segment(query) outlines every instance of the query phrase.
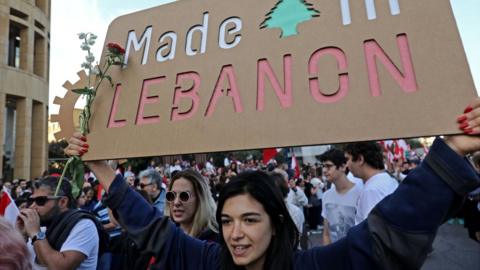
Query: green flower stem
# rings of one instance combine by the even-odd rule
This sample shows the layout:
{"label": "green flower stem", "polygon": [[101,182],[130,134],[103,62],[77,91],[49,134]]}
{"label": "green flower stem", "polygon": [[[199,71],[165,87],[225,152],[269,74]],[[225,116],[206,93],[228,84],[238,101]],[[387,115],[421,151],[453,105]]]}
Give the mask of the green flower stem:
{"label": "green flower stem", "polygon": [[[111,77],[106,74],[112,65],[116,65],[123,62],[123,58],[124,50],[119,51],[117,47],[113,46],[114,47],[107,46],[109,51],[106,55],[106,59],[102,67],[98,70],[99,74],[95,74],[97,80],[92,82],[92,68],[90,45],[93,45],[95,37],[92,39],[93,35],[92,33],[80,34],[78,35],[83,37],[84,43],[87,46],[86,51],[87,51],[86,64],[82,66],[88,70],[88,87],[81,89],[75,89],[77,90],[82,90],[78,92],[86,96],[86,104],[80,115],[80,133],[85,136],[90,132],[89,127],[89,122],[91,115],[91,107],[96,96],[96,93],[105,78],[108,78],[111,84],[113,85]],[[58,183],[54,195],[57,196],[66,173],[68,170],[72,176],[72,194],[76,199],[80,194],[84,179],[84,167],[80,156],[73,156],[68,159]],[[95,88],[92,87],[91,83],[95,83]]]}
{"label": "green flower stem", "polygon": [[57,196],[58,193],[62,183],[65,176],[65,174],[69,166],[73,161],[74,159],[74,157],[70,157],[67,162],[65,166],[61,176],[58,183],[55,191],[54,196]]}

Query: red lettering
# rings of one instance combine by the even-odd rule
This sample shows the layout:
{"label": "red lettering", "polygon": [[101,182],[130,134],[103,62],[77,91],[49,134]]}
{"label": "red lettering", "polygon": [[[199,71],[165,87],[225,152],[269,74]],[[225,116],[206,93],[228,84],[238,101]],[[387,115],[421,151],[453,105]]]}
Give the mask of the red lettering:
{"label": "red lettering", "polygon": [[121,84],[117,84],[114,92],[114,96],[108,122],[107,128],[118,128],[123,127],[125,126],[127,121],[124,119],[119,120],[115,120],[116,113],[117,113],[118,104],[118,100],[122,87],[121,89]]}
{"label": "red lettering", "polygon": [[157,77],[159,78],[148,79],[144,80],[142,87],[141,94],[136,120],[136,125],[140,125],[157,123],[160,119],[158,115],[144,116],[145,105],[155,103],[159,101],[158,95],[154,95],[150,96],[148,94],[149,88],[151,85],[158,84],[165,80],[165,77]]}
{"label": "red lettering", "polygon": [[234,108],[235,112],[243,112],[243,106],[241,102],[239,93],[238,88],[236,82],[236,78],[233,67],[232,65],[223,66],[218,79],[213,93],[211,97],[206,111],[205,116],[208,117],[212,115],[214,111],[219,98],[224,95],[224,91],[223,86],[225,84],[225,80],[228,80],[228,85],[231,87],[226,89],[226,95],[231,97],[234,104]]}
{"label": "red lettering", "polygon": [[265,83],[265,76],[267,76],[273,88],[275,93],[279,100],[282,108],[286,108],[291,107],[293,103],[292,96],[292,74],[291,69],[292,63],[292,59],[291,55],[284,55],[284,84],[285,90],[283,90],[277,78],[274,73],[272,68],[267,59],[259,59],[257,67],[257,111],[263,111],[264,107]]}
{"label": "red lettering", "polygon": [[337,62],[337,67],[339,70],[339,87],[335,93],[331,94],[324,94],[322,90],[319,85],[318,77],[313,77],[309,79],[309,84],[310,92],[313,97],[317,102],[322,103],[333,103],[337,102],[346,96],[348,92],[349,88],[349,79],[348,74],[346,71],[348,65],[347,60],[345,54],[341,49],[333,47],[326,47],[318,50],[311,55],[309,62],[309,74],[313,76],[319,73],[319,69],[318,64],[319,59],[324,56],[329,55],[333,56]]}
{"label": "red lettering", "polygon": [[375,40],[368,40],[364,42],[364,49],[366,61],[367,64],[370,89],[372,96],[380,96],[381,93],[379,77],[376,62],[377,57],[404,92],[409,93],[418,91],[415,73],[412,61],[408,40],[406,34],[401,34],[397,36],[397,45],[399,49],[401,61],[404,68],[404,74],[397,68],[391,59],[387,56],[385,52]]}
{"label": "red lettering", "polygon": [[[199,74],[195,72],[187,72],[183,73],[177,74],[172,111],[171,114],[171,120],[173,121],[184,120],[190,118],[195,114],[198,109],[200,98],[198,94],[198,90],[200,89],[201,80]],[[183,112],[179,112],[179,103],[182,98],[187,98],[191,99],[192,103],[191,107],[187,110]],[[190,80],[194,83],[190,89],[182,90],[180,85],[183,80]]]}

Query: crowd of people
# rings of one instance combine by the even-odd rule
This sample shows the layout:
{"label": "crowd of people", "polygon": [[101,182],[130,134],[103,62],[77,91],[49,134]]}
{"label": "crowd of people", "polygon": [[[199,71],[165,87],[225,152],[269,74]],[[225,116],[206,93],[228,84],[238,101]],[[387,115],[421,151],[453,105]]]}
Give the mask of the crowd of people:
{"label": "crowd of people", "polygon": [[[397,160],[393,165],[386,160],[381,146],[374,142],[349,143],[341,149],[333,147],[318,157],[318,163],[304,165],[298,175],[286,165],[272,160],[266,164],[252,159],[240,161],[229,155],[219,167],[211,158],[204,163],[176,160],[171,166],[152,162],[141,171],[135,172],[129,167],[123,169],[102,161],[86,162],[89,170],[86,174],[84,187],[78,199],[73,197],[71,184],[64,180],[57,189],[59,174],[54,171],[31,181],[22,179],[2,184],[5,191],[10,193],[20,211],[15,228],[0,217],[0,268],[17,269],[289,269],[419,269],[429,252],[438,227],[445,221],[462,213],[471,238],[480,242],[479,210],[480,162],[480,139],[476,136],[451,136],[443,139],[437,138],[425,159]],[[69,155],[81,155],[88,151],[87,137],[75,133],[64,152]],[[475,101],[471,110],[461,116],[471,120],[473,130],[480,115],[480,101]],[[312,247],[308,243],[308,237],[322,233],[323,247]],[[5,260],[5,254],[17,254],[22,260]],[[421,204],[415,198],[422,198]]]}

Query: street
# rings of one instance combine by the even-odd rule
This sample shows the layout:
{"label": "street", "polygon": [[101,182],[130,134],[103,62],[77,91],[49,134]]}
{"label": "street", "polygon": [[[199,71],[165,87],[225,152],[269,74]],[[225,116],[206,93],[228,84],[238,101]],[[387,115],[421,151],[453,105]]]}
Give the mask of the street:
{"label": "street", "polygon": [[[456,225],[444,224],[439,229],[439,231],[434,243],[434,248],[433,253],[429,255],[425,263],[421,269],[424,270],[463,270],[480,269],[480,244],[475,242],[468,237],[467,230],[461,225]],[[316,234],[310,234],[310,246],[320,246],[322,241],[322,236],[321,232]]]}

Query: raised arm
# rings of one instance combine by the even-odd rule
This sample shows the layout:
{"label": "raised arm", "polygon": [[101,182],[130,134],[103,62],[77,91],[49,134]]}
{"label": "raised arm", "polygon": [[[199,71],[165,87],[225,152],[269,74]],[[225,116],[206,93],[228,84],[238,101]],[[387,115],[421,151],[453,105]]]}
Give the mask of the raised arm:
{"label": "raised arm", "polygon": [[475,100],[464,114],[460,115],[457,120],[464,131],[467,135],[448,136],[444,139],[437,138],[423,163],[409,174],[395,192],[381,201],[372,211],[366,220],[350,230],[347,237],[324,248],[316,248],[301,254],[296,258],[297,268],[306,267],[310,269],[420,269],[424,262],[432,244],[439,226],[454,214],[458,210],[467,194],[471,191],[480,186],[480,178],[464,155],[480,150],[480,100]]}
{"label": "raised arm", "polygon": [[[116,176],[114,170],[108,165],[106,161],[91,161],[85,163],[95,175],[107,192],[107,206],[120,215],[119,221],[124,229],[135,231],[146,226],[151,223],[154,219],[161,215],[155,209],[136,192],[129,187],[120,175]],[[80,156],[89,151],[88,150],[87,138],[79,133],[75,133],[69,140],[69,144],[65,149],[65,153],[70,156]]]}
{"label": "raised arm", "polygon": [[[150,255],[155,258],[156,269],[181,269],[194,270],[212,269],[213,264],[217,266],[217,261],[219,249],[218,245],[213,244],[209,244],[193,238],[187,235],[167,218],[163,218],[158,210],[153,207],[137,192],[130,188],[121,175],[116,176],[112,168],[104,161],[94,161],[86,163],[107,191],[107,195],[105,199],[105,204],[110,208],[122,227],[128,232],[130,237],[142,252]],[[88,147],[86,143],[86,138],[77,132],[73,137],[69,139],[69,145],[65,150],[66,155],[81,155],[88,151]]]}
{"label": "raised arm", "polygon": [[398,189],[390,196],[386,198],[374,208],[367,221],[372,240],[373,253],[378,264],[385,269],[418,269],[424,262],[435,237],[438,227],[454,214],[462,204],[466,195],[480,185],[480,178],[464,155],[480,150],[480,102],[477,98],[457,119],[459,126],[467,135],[446,136],[444,140],[437,138],[423,163],[415,170],[410,172]]}

